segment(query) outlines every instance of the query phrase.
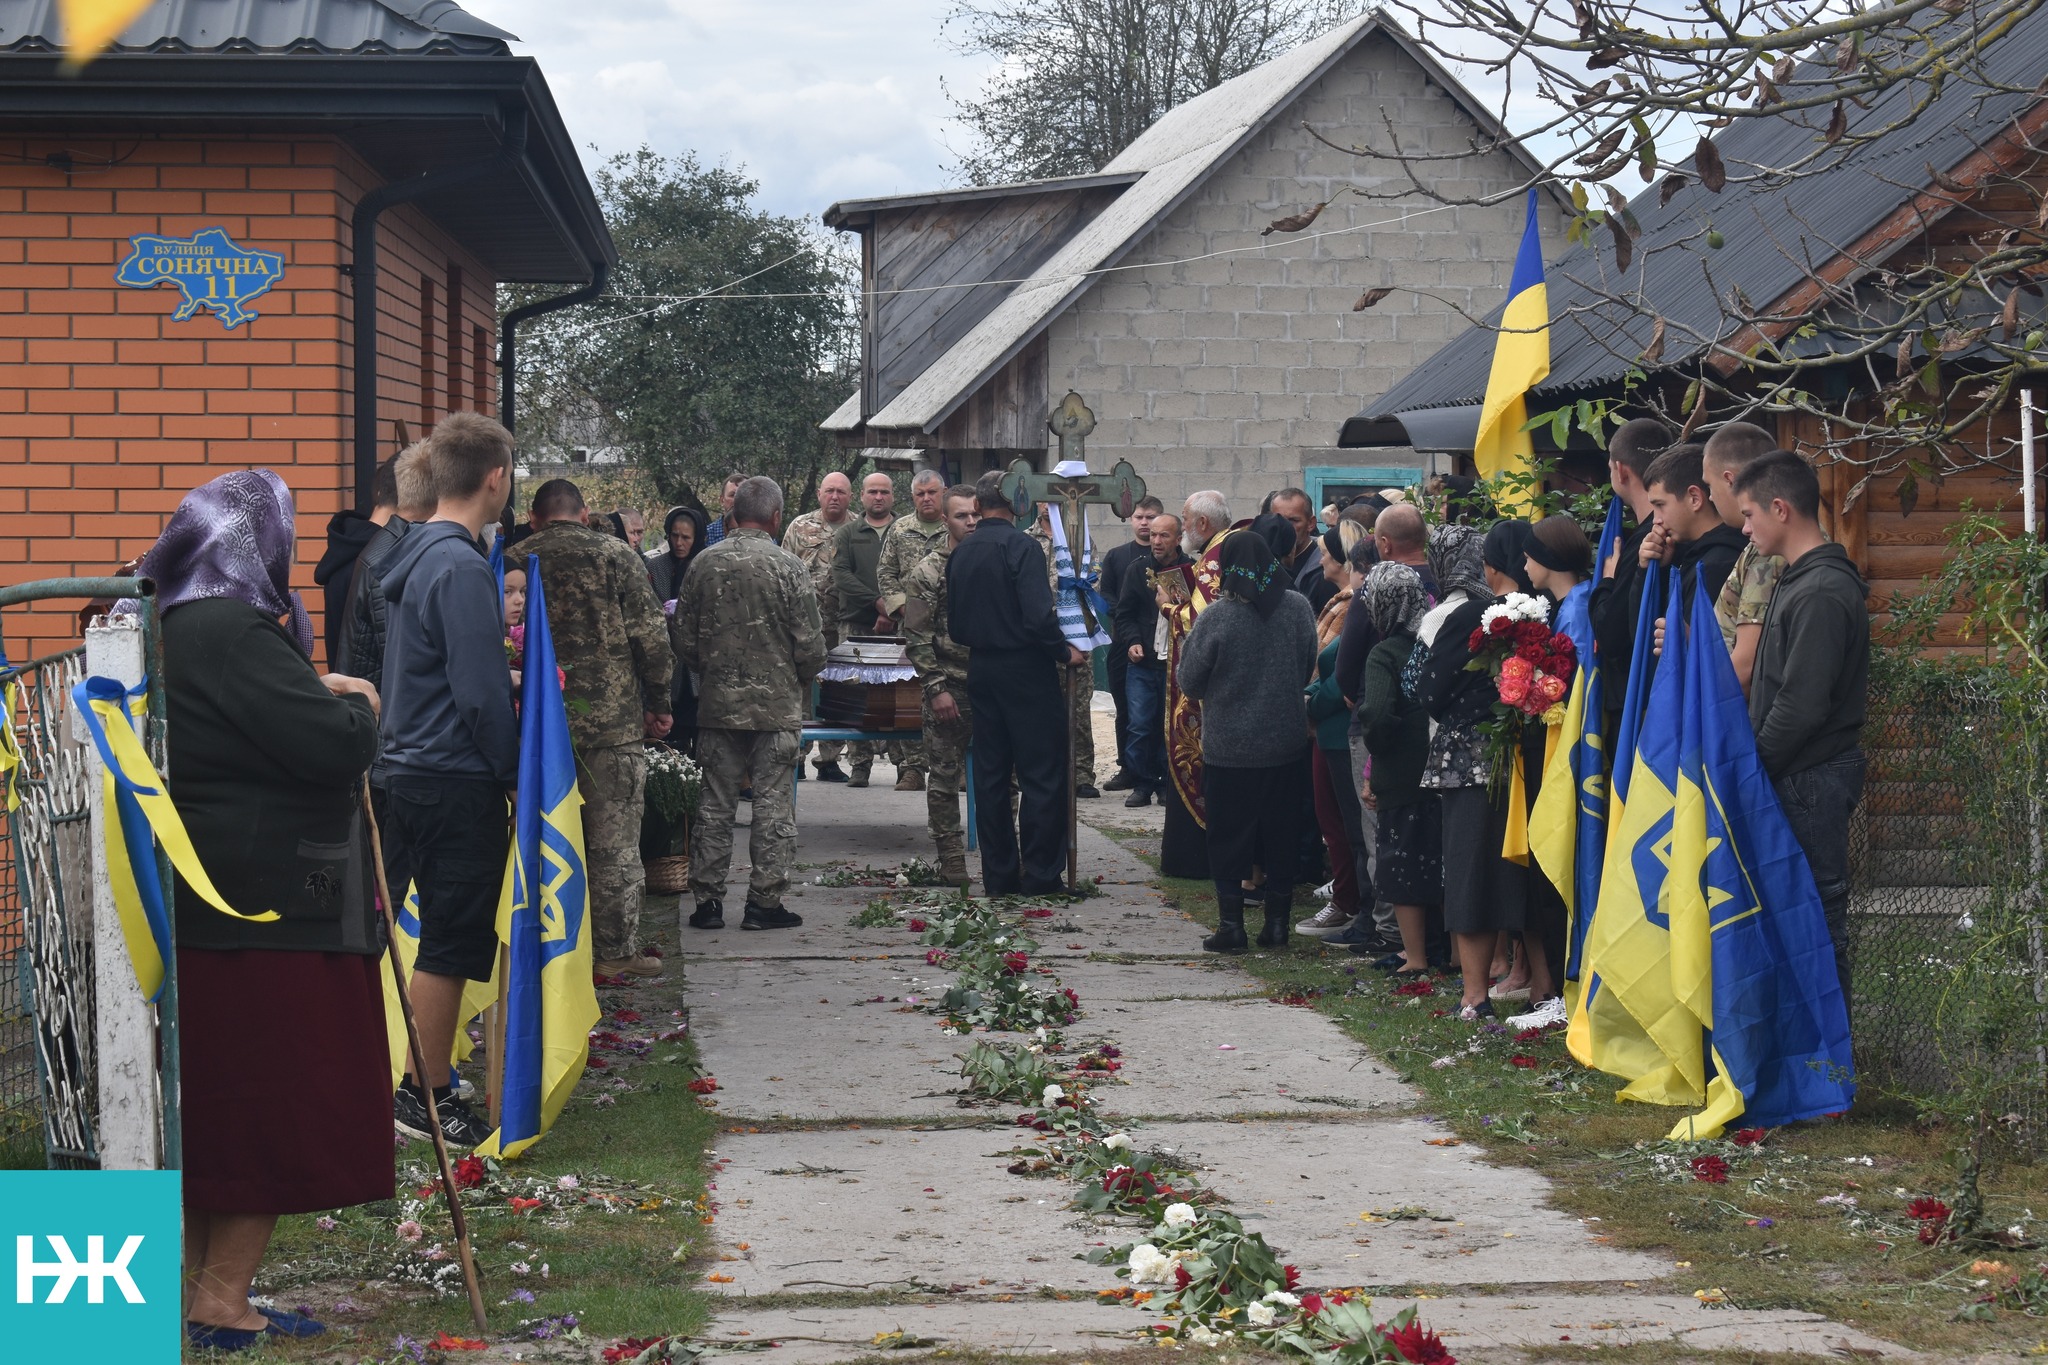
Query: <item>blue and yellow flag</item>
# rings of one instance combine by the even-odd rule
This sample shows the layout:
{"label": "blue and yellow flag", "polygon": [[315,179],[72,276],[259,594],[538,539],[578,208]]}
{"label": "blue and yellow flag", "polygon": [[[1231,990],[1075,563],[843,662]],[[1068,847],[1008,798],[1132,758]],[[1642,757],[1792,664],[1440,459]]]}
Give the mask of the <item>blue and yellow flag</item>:
{"label": "blue and yellow flag", "polygon": [[[496,1002],[498,989],[498,973],[495,969],[487,982],[466,981],[460,1001],[449,1060],[451,1085],[455,1081],[455,1067],[470,1057],[475,1049],[466,1026]],[[393,915],[396,931],[392,937],[391,950],[408,982],[412,975],[420,947],[421,927],[417,884],[409,884]],[[394,1093],[405,1076],[409,1047],[409,1037],[393,979],[388,971],[381,972],[392,1088]]]}
{"label": "blue and yellow flag", "polygon": [[228,906],[204,870],[161,776],[155,770],[132,725],[144,712],[147,680],[131,689],[113,679],[93,675],[73,686],[72,699],[101,758],[104,842],[115,909],[141,992],[153,1004],[160,998],[172,945],[170,902],[160,878],[155,846],[159,841],[174,868],[201,899],[220,913],[252,922],[272,922],[280,918],[274,910],[246,916]]}
{"label": "blue and yellow flag", "polygon": [[1529,190],[1525,228],[1512,275],[1475,439],[1474,458],[1481,477],[1496,477],[1506,472],[1531,470],[1533,463],[1533,441],[1525,426],[1527,419],[1525,398],[1528,390],[1548,375],[1550,368],[1547,297],[1538,223],[1538,191]]}
{"label": "blue and yellow flag", "polygon": [[21,775],[22,758],[15,718],[19,699],[20,685],[9,664],[4,649],[0,649],[0,674],[6,675],[6,680],[0,683],[0,807],[10,813],[18,809],[19,801],[18,783]]}
{"label": "blue and yellow flag", "polygon": [[154,0],[59,0],[66,50],[64,66],[74,71],[99,55],[110,45],[152,4]]}
{"label": "blue and yellow flag", "polygon": [[[1736,1117],[1765,1128],[1848,1109],[1854,1096],[1849,1020],[1816,882],[1758,757],[1745,702],[1719,631],[1710,628],[1712,605],[1702,584],[1696,591],[1692,620],[1702,623],[1687,646],[1685,711],[1672,849],[1672,971],[1676,990],[1707,1034],[1715,1073],[1707,1088],[1706,1108],[1672,1130],[1672,1140],[1713,1139]],[[1667,632],[1666,665],[1674,632]]]}
{"label": "blue and yellow flag", "polygon": [[499,932],[510,952],[501,1002],[506,1014],[500,1128],[476,1150],[479,1154],[515,1157],[543,1135],[563,1108],[587,1061],[589,1031],[602,1017],[595,996],[581,797],[537,558],[529,557],[525,658],[522,680],[520,771],[509,894],[501,908]]}
{"label": "blue and yellow flag", "polygon": [[[1683,720],[1685,675],[1683,632],[1670,632],[1663,656],[1644,693],[1640,681],[1649,668],[1634,669],[1630,688],[1634,725],[1625,711],[1623,730],[1633,741],[1625,794],[1618,781],[1598,905],[1586,938],[1582,966],[1583,998],[1566,1034],[1568,1046],[1579,1061],[1628,1081],[1619,1098],[1662,1104],[1698,1105],[1705,1089],[1703,1041],[1698,1022],[1675,992],[1671,968],[1670,875]],[[1673,575],[1667,612],[1659,612],[1663,572],[1651,570],[1638,622],[1639,638],[1648,640],[1658,614],[1679,617],[1678,584]]]}
{"label": "blue and yellow flag", "polygon": [[[1563,980],[1578,982],[1586,930],[1597,904],[1607,830],[1607,769],[1604,728],[1604,687],[1589,610],[1592,583],[1576,587],[1558,607],[1556,627],[1574,642],[1578,664],[1561,731],[1568,741],[1555,747],[1546,765],[1542,788],[1530,818],[1530,844],[1537,861],[1565,901],[1569,919]],[[1621,501],[1612,498],[1595,565],[1603,566],[1621,531]],[[1577,990],[1568,990],[1567,997],[1576,1003]]]}

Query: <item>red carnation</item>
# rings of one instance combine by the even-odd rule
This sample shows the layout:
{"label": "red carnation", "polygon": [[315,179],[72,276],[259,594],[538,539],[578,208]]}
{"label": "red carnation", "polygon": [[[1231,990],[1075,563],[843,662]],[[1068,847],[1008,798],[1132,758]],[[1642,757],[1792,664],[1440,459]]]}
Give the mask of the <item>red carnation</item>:
{"label": "red carnation", "polygon": [[1192,1283],[1192,1276],[1183,1264],[1176,1262],[1175,1267],[1175,1281],[1177,1289],[1184,1290]]}
{"label": "red carnation", "polygon": [[1301,1309],[1304,1317],[1313,1317],[1320,1313],[1325,1305],[1322,1297],[1314,1293],[1309,1293],[1301,1296]]}
{"label": "red carnation", "polygon": [[1512,1065],[1520,1069],[1532,1069],[1541,1065],[1538,1059],[1526,1055],[1516,1054],[1509,1059]]}
{"label": "red carnation", "polygon": [[1284,1290],[1291,1291],[1299,1284],[1300,1278],[1297,1268],[1292,1265],[1283,1265]]}
{"label": "red carnation", "polygon": [[1380,1326],[1381,1333],[1409,1365],[1456,1365],[1456,1361],[1437,1335],[1422,1328],[1419,1322],[1412,1321],[1397,1329],[1387,1325]]}
{"label": "red carnation", "polygon": [[1469,652],[1478,653],[1484,646],[1486,636],[1483,628],[1475,628],[1468,637],[1467,647]]}
{"label": "red carnation", "polygon": [[1538,1027],[1533,1027],[1520,1031],[1514,1035],[1514,1041],[1519,1044],[1540,1041],[1545,1035],[1545,1029]]}
{"label": "red carnation", "polygon": [[1004,972],[1008,975],[1021,975],[1028,969],[1029,963],[1028,955],[1021,951],[1014,951],[1003,954]]}
{"label": "red carnation", "polygon": [[1767,1129],[1760,1127],[1751,1127],[1737,1130],[1731,1137],[1731,1142],[1740,1147],[1752,1147],[1762,1143],[1767,1133]]}
{"label": "red carnation", "polygon": [[1907,1208],[1908,1215],[1920,1224],[1917,1235],[1919,1242],[1925,1245],[1933,1245],[1939,1242],[1954,1240],[1956,1231],[1950,1226],[1952,1211],[1946,1203],[1936,1198],[1922,1197],[1912,1201]]}
{"label": "red carnation", "polygon": [[927,925],[924,920],[914,918],[909,921],[908,925],[909,931],[922,933],[927,929]]}
{"label": "red carnation", "polygon": [[1435,988],[1432,982],[1426,978],[1418,978],[1396,987],[1394,993],[1398,996],[1415,997],[1426,996],[1435,994]]}
{"label": "red carnation", "polygon": [[1691,1159],[1690,1168],[1696,1181],[1715,1184],[1725,1184],[1728,1178],[1729,1168],[1728,1163],[1721,1157],[1714,1155],[1706,1155]]}
{"label": "red carnation", "polygon": [[1484,628],[1489,635],[1497,637],[1503,637],[1511,635],[1514,630],[1515,623],[1509,618],[1503,615],[1495,618],[1486,624]]}
{"label": "red carnation", "polygon": [[471,1189],[480,1186],[486,1177],[487,1169],[482,1159],[474,1156],[469,1156],[456,1161],[453,1166],[453,1174],[456,1186],[460,1189]]}

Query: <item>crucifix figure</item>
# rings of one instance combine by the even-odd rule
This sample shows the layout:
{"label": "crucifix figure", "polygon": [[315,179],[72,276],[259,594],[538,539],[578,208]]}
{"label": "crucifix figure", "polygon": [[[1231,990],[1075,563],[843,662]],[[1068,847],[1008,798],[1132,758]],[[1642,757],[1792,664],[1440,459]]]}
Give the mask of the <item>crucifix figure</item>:
{"label": "crucifix figure", "polygon": [[[1128,462],[1120,460],[1108,475],[1091,474],[1086,463],[1086,438],[1096,425],[1095,416],[1078,394],[1070,391],[1049,419],[1049,431],[1058,438],[1060,458],[1051,474],[1039,474],[1027,459],[1015,461],[1001,483],[1021,526],[1034,522],[1037,503],[1054,507],[1055,568],[1064,635],[1085,654],[1108,627],[1109,605],[1096,589],[1096,571],[1087,552],[1085,508],[1092,504],[1111,506],[1118,518],[1127,520],[1146,493],[1145,482]],[[1077,809],[1070,726],[1067,771],[1068,811],[1068,884],[1073,890],[1077,875],[1076,835]],[[1065,673],[1070,716],[1074,705],[1073,689],[1080,685],[1072,668]]]}

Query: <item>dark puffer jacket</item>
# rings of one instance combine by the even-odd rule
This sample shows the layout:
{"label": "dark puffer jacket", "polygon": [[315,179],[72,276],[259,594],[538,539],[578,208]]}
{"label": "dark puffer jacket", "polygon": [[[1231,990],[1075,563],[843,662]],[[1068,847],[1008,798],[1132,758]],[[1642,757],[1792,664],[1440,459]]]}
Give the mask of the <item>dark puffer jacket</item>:
{"label": "dark puffer jacket", "polygon": [[365,679],[381,689],[387,638],[387,604],[381,581],[382,569],[413,526],[405,518],[394,515],[370,540],[358,558],[350,592],[349,610],[343,633],[341,672]]}

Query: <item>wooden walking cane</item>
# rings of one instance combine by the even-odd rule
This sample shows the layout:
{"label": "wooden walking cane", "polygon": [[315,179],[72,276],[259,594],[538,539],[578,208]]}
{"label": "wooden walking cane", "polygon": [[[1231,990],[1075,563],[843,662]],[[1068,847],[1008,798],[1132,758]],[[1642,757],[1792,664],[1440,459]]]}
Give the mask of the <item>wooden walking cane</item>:
{"label": "wooden walking cane", "polygon": [[381,901],[389,942],[387,954],[401,1014],[405,1025],[413,1068],[425,1101],[443,1189],[446,1194],[474,1324],[479,1333],[489,1330],[465,1217],[455,1183],[445,1136],[440,1128],[432,1078],[424,1053],[410,998],[407,981],[398,958],[396,915],[386,876],[380,833],[366,780],[362,789],[362,805],[369,828],[375,886]]}

